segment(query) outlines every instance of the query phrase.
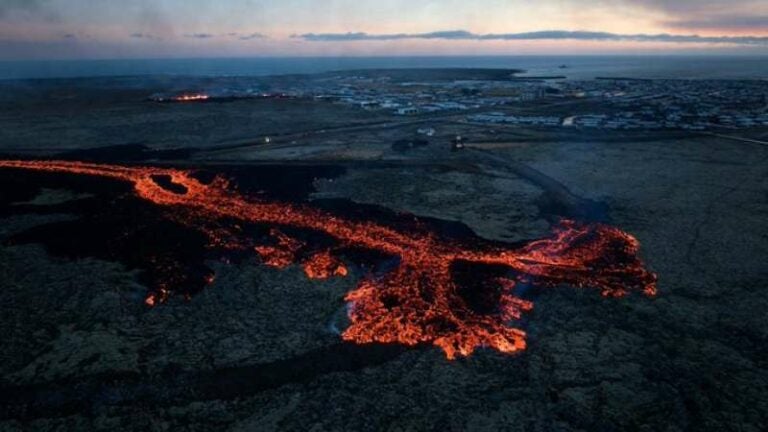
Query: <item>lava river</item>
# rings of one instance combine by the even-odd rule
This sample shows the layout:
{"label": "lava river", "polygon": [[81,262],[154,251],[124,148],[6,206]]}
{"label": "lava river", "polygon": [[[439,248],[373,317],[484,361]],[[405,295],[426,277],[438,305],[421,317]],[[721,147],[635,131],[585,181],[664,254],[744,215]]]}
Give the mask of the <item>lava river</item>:
{"label": "lava river", "polygon": [[[410,346],[430,344],[440,347],[449,359],[470,355],[477,347],[490,347],[506,354],[525,349],[525,332],[510,325],[533,307],[532,301],[519,297],[517,286],[532,283],[542,287],[565,286],[596,288],[606,297],[621,297],[634,290],[651,297],[656,294],[656,276],[645,268],[638,256],[639,242],[630,235],[610,226],[562,221],[549,238],[534,241],[519,247],[481,241],[471,242],[447,239],[428,230],[399,229],[376,222],[346,218],[302,204],[269,201],[245,196],[220,176],[208,183],[198,180],[191,172],[178,169],[128,166],[62,161],[0,161],[0,168],[30,170],[111,178],[132,184],[137,197],[170,209],[167,217],[207,234],[210,248],[239,250],[258,254],[265,264],[281,267],[299,263],[310,278],[346,277],[349,273],[344,261],[334,253],[344,248],[357,248],[395,257],[397,264],[382,274],[369,273],[346,296],[350,326],[341,334],[344,340],[356,343],[397,343]],[[493,305],[478,308],[467,294],[457,267],[478,266],[506,270],[504,274],[484,279],[479,273],[462,276],[494,287]],[[280,231],[281,226],[321,233],[334,239],[338,246],[302,257],[297,253],[303,242]],[[240,230],[242,224],[260,224],[274,227],[270,244],[257,244]],[[153,306],[174,293],[167,287],[152,287],[146,303]]]}

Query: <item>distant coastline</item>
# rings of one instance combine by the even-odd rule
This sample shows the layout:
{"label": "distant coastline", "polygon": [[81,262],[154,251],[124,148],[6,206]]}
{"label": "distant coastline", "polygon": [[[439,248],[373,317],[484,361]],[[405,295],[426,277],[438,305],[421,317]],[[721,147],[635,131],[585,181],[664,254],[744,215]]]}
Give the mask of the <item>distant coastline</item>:
{"label": "distant coastline", "polygon": [[652,81],[652,79],[648,78],[625,77],[618,76],[616,77],[597,77],[594,79],[599,80],[624,81]]}
{"label": "distant coastline", "polygon": [[149,76],[244,77],[325,73],[336,71],[389,69],[501,69],[519,71],[515,78],[542,79],[540,78],[579,80],[600,78],[663,79],[768,79],[768,57],[712,56],[661,56],[657,57],[605,56],[468,56],[426,57],[401,57],[239,58],[116,60],[0,61],[0,80],[67,78]]}

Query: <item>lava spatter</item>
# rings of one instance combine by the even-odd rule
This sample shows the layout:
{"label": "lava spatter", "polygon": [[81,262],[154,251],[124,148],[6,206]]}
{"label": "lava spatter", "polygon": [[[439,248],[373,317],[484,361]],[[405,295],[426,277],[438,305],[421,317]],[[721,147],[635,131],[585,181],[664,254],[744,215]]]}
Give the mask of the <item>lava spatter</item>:
{"label": "lava spatter", "polygon": [[[210,248],[249,250],[258,254],[264,263],[278,267],[301,263],[308,277],[316,279],[347,275],[347,267],[328,250],[315,252],[301,241],[276,229],[271,232],[268,244],[247,237],[240,224],[258,224],[317,232],[334,239],[339,249],[354,248],[369,250],[399,258],[397,267],[381,275],[368,275],[344,298],[349,304],[350,325],[342,334],[342,339],[356,343],[397,343],[411,346],[431,344],[441,348],[449,359],[470,355],[479,347],[489,347],[504,353],[513,353],[526,347],[526,333],[509,324],[533,308],[533,304],[516,293],[516,280],[502,277],[491,278],[471,292],[460,286],[457,267],[498,268],[520,275],[542,287],[561,285],[597,288],[605,297],[620,297],[634,291],[650,296],[656,295],[656,276],[646,269],[638,257],[639,243],[634,237],[613,227],[564,221],[554,229],[552,236],[517,248],[479,240],[472,242],[447,240],[427,231],[398,229],[372,221],[351,220],[304,205],[260,200],[238,193],[220,177],[207,184],[198,181],[190,172],[170,168],[140,167],[61,161],[30,161],[0,160],[0,167],[105,177],[132,183],[136,196],[157,205],[170,208],[169,218],[207,234]],[[163,302],[172,292],[163,286],[155,288],[145,302],[151,306]],[[483,272],[478,270],[477,278],[482,278]]]}

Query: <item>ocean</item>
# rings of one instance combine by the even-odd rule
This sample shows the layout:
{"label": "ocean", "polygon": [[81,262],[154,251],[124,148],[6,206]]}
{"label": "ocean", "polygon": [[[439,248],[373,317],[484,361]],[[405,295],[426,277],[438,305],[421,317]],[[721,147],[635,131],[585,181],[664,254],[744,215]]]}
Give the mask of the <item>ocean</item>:
{"label": "ocean", "polygon": [[334,57],[236,58],[93,60],[21,61],[0,61],[0,80],[129,76],[149,76],[166,75],[189,76],[258,76],[313,73],[343,70],[393,68],[434,68],[449,67],[472,68],[499,68],[524,69],[529,76],[552,75],[563,75],[570,79],[591,79],[597,77],[614,77],[680,79],[768,79],[768,57],[722,56],[456,56],[452,57]]}

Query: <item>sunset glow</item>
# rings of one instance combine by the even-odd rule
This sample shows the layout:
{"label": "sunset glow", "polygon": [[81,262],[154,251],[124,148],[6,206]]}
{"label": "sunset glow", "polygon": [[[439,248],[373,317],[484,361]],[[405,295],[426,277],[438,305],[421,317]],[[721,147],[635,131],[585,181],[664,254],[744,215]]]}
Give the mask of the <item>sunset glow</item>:
{"label": "sunset glow", "polygon": [[[215,2],[173,0],[160,3],[143,0],[126,4],[118,1],[91,2],[83,0],[46,0],[31,2],[8,2],[0,6],[0,58],[124,58],[254,56],[280,56],[466,54],[613,54],[671,52],[700,53],[765,53],[768,45],[768,5],[764,2],[740,0],[723,5],[713,1],[647,2],[633,0],[565,2],[551,0],[533,3],[516,0],[484,0],[475,2],[441,1],[408,2],[400,0],[386,2],[338,0],[320,3],[304,0],[265,3],[242,0]],[[502,35],[549,31],[607,33],[619,36],[594,38],[579,36],[520,40],[484,39],[478,40],[418,35],[463,32],[479,35]],[[371,34],[371,40],[346,40],[345,35],[359,33]],[[333,41],[308,40],[305,35],[333,35]],[[758,38],[751,42],[733,41],[739,37]],[[658,37],[657,41],[646,41],[636,35]],[[391,35],[413,35],[392,40]],[[682,42],[674,38],[691,37]]]}

